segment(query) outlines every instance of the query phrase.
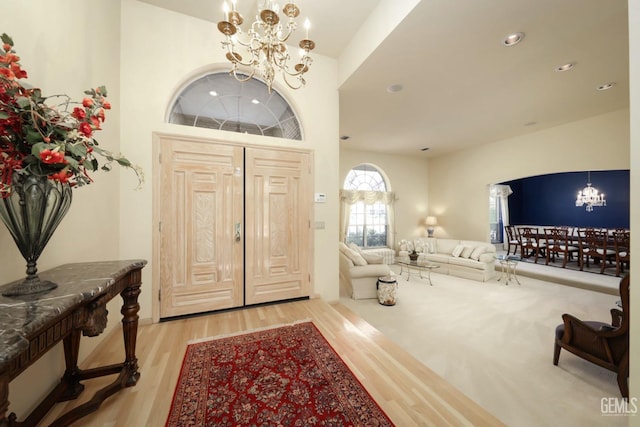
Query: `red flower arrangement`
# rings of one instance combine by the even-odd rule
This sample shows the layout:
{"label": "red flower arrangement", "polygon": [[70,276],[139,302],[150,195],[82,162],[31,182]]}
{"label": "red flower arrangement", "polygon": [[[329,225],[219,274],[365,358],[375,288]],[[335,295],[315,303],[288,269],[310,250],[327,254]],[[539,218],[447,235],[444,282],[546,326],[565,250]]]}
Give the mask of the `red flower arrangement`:
{"label": "red flower arrangement", "polygon": [[[13,49],[13,40],[6,34],[1,34],[2,47],[0,51],[0,195],[5,198],[10,192],[14,173],[42,176],[75,186],[90,184],[92,180],[88,173],[99,169],[109,171],[113,162],[133,170],[142,184],[144,178],[142,171],[123,156],[100,148],[93,136],[95,131],[101,130],[101,125],[105,120],[105,111],[112,107],[106,99],[107,89],[103,86],[85,91],[85,96],[81,103],[74,102],[66,95],[43,96],[40,89],[23,86],[18,80],[27,78],[27,73],[20,65],[20,59]],[[46,101],[53,99],[59,101],[57,105],[46,105]],[[96,153],[104,159],[104,163],[100,167]]]}

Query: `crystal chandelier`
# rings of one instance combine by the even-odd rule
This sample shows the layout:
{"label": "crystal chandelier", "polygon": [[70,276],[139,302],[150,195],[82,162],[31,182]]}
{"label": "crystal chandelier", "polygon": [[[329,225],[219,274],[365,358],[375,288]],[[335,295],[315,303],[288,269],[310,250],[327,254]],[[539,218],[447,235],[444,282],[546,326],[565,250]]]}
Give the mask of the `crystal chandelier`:
{"label": "crystal chandelier", "polygon": [[[286,3],[282,9],[282,14],[288,18],[285,29],[280,22],[280,18],[278,14],[279,7],[276,1],[261,1],[254,22],[245,35],[240,26],[244,21],[242,16],[236,9],[236,0],[232,0],[232,6],[230,11],[226,0],[224,3],[225,19],[217,23],[217,29],[227,37],[222,43],[223,49],[227,50],[226,57],[233,65],[231,72],[238,81],[247,81],[258,71],[267,85],[270,94],[276,72],[280,71],[286,84],[293,89],[298,89],[304,86],[306,82],[304,76],[312,62],[309,52],[314,49],[315,43],[309,39],[309,19],[305,21],[306,36],[298,43],[302,53],[299,61],[290,70],[289,63],[291,57],[285,44],[296,29],[295,18],[300,14],[300,10],[291,0]],[[238,71],[241,66],[250,68],[249,76]],[[249,57],[245,60],[237,50],[243,50]]]}
{"label": "crystal chandelier", "polygon": [[583,190],[579,191],[577,197],[576,202],[576,206],[579,207],[586,205],[586,212],[592,212],[594,206],[606,206],[606,201],[604,197],[604,193],[599,194],[597,189],[591,186],[590,177],[590,172],[588,172],[588,179],[587,186]]}

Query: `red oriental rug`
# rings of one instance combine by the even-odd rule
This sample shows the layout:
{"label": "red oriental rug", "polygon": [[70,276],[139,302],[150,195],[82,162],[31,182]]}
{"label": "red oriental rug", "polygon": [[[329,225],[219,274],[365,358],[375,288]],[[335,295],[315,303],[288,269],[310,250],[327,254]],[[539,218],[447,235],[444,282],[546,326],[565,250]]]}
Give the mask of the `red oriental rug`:
{"label": "red oriental rug", "polygon": [[226,337],[188,345],[167,421],[166,426],[314,426],[394,426],[390,420],[321,334],[312,322],[307,322],[235,336]]}

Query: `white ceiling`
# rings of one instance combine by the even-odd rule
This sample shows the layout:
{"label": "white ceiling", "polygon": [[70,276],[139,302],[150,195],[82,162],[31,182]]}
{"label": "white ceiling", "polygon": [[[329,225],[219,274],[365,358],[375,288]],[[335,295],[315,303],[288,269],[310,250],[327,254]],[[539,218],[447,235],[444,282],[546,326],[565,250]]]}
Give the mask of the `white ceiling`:
{"label": "white ceiling", "polygon": [[[528,133],[624,108],[629,107],[627,1],[618,0],[422,0],[405,19],[378,47],[340,88],[340,136],[347,135],[351,139],[341,143],[345,148],[426,156],[435,156],[459,149]],[[311,37],[317,44],[315,52],[337,58],[353,35],[380,2],[376,0],[296,0],[303,17],[308,16],[312,22]],[[172,10],[216,22],[222,17],[222,0],[141,0]],[[505,47],[501,42],[506,35],[518,31],[525,32],[525,39],[517,46]],[[238,0],[240,11],[246,19],[255,14],[249,8],[257,3],[250,0]],[[563,73],[555,72],[554,67],[575,61],[574,69]],[[405,90],[391,94],[385,89],[392,84],[402,84]],[[596,86],[615,81],[614,89],[597,91]],[[312,67],[306,79],[311,83],[314,74]],[[431,148],[426,153],[419,150],[426,147]]]}

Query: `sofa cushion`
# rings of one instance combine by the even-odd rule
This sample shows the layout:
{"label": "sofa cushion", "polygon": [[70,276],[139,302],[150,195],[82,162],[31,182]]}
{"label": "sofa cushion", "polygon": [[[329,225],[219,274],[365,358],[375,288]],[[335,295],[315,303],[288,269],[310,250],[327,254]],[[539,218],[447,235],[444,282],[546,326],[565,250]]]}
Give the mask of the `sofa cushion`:
{"label": "sofa cushion", "polygon": [[496,254],[494,253],[488,253],[484,252],[486,253],[481,254],[479,258],[479,261],[483,263],[494,263],[496,258],[495,257]]}
{"label": "sofa cushion", "polygon": [[464,249],[464,246],[462,245],[456,245],[452,252],[452,256],[455,257],[459,257]]}
{"label": "sofa cushion", "polygon": [[474,248],[469,258],[472,260],[474,260],[478,261],[480,257],[480,255],[486,252],[486,248],[483,246],[478,246]]}
{"label": "sofa cushion", "polygon": [[485,268],[486,270],[486,264],[475,260],[457,257],[457,258],[452,257],[449,261],[449,264],[454,265],[458,265],[471,268],[484,270]]}
{"label": "sofa cushion", "polygon": [[456,246],[460,244],[460,240],[448,239],[436,239],[436,253],[441,254],[445,254],[450,255],[453,251]]}
{"label": "sofa cushion", "polygon": [[434,253],[436,254],[426,254],[422,255],[422,259],[426,259],[428,261],[443,263],[445,264],[448,263],[451,258],[451,254],[440,254]]}
{"label": "sofa cushion", "polygon": [[460,256],[462,258],[469,258],[474,248],[473,246],[464,246],[464,248],[461,253]]}

